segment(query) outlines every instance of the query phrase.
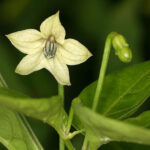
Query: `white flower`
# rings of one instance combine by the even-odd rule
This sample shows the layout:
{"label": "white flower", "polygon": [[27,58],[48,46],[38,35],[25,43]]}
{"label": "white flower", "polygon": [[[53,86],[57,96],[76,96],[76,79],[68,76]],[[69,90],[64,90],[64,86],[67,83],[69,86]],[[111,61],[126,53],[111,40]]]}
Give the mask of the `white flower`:
{"label": "white flower", "polygon": [[44,21],[42,23],[40,27],[40,32],[34,29],[29,29],[12,33],[8,35],[6,35],[11,42],[17,49],[26,54],[27,54],[21,61],[18,65],[15,71],[17,73],[22,75],[26,75],[38,70],[45,68],[53,74],[53,75],[60,84],[65,85],[70,85],[70,81],[68,68],[67,65],[74,65],[79,64],[85,61],[90,57],[93,55],[88,51],[88,49],[87,48],[77,41],[73,39],[65,39],[65,34],[66,36],[65,30],[61,23],[59,19],[59,12],[57,12],[57,13],[51,16]]}

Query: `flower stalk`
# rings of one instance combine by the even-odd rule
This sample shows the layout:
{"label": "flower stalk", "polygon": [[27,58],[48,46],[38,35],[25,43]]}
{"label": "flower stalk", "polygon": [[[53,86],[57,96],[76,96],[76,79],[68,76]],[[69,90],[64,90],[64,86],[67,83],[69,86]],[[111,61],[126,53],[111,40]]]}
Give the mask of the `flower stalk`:
{"label": "flower stalk", "polygon": [[112,38],[117,34],[113,32],[111,33],[107,36],[105,44],[103,57],[102,60],[102,64],[100,68],[100,71],[97,84],[96,90],[93,102],[92,109],[94,111],[96,111],[97,106],[99,98],[100,95],[102,90],[104,78],[105,76],[107,66],[110,53],[111,48],[111,44]]}
{"label": "flower stalk", "polygon": [[115,53],[122,62],[127,63],[131,61],[132,57],[132,52],[130,48],[129,49],[129,44],[128,44],[123,36],[115,32],[112,32],[107,36],[105,44],[103,57],[102,60],[102,64],[100,68],[99,77],[97,83],[97,85],[95,95],[93,101],[92,110],[95,111],[96,111],[97,106],[99,101],[99,99],[102,89],[106,72],[107,67],[110,54],[111,48],[111,46],[112,44],[115,51]]}
{"label": "flower stalk", "polygon": [[[64,86],[58,83],[58,94],[61,98],[63,107],[64,107]],[[65,150],[65,146],[64,141],[61,137],[60,135],[59,138],[59,150]]]}

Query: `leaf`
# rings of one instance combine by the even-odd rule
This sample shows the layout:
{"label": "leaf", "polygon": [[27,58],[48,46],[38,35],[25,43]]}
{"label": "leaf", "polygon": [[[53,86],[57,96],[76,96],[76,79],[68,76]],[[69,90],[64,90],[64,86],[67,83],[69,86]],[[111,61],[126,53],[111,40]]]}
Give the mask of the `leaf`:
{"label": "leaf", "polygon": [[67,138],[68,135],[66,135],[66,125],[68,118],[67,114],[66,113],[62,107],[62,102],[60,97],[58,96],[53,96],[49,98],[31,98],[26,96],[22,94],[8,89],[2,88],[0,88],[0,105],[1,105],[8,108],[23,114],[33,118],[41,120],[47,123],[53,127],[55,128],[62,138]]}
{"label": "leaf", "polygon": [[112,142],[108,144],[102,146],[100,150],[111,150],[109,149],[114,150],[149,150],[150,148],[150,146],[146,145],[137,144],[133,143],[118,142]]}
{"label": "leaf", "polygon": [[0,104],[3,106],[7,107],[16,111],[24,114],[30,117],[32,117],[43,121],[48,123],[53,124],[54,121],[59,114],[61,110],[61,101],[60,97],[56,96],[50,97],[52,98],[43,98],[37,99],[39,98],[30,98],[19,93],[8,89],[0,88]]}
{"label": "leaf", "polygon": [[[125,118],[129,116],[135,112],[145,101],[150,95],[150,61],[149,61],[147,62],[146,62],[134,65],[108,75],[105,79],[103,88],[102,93],[99,99],[99,103],[97,108],[97,112],[106,116],[108,116],[112,118],[121,119]],[[94,96],[97,83],[97,81],[95,81],[84,89],[79,96],[79,97],[84,105],[91,108]]]}
{"label": "leaf", "polygon": [[65,139],[69,137],[68,133],[66,133],[66,127],[68,119],[68,117],[65,111],[62,106],[62,101],[60,97],[59,96],[55,96],[48,98],[31,98],[26,96],[21,93],[16,92],[9,89],[4,88],[0,88],[0,105],[6,107],[23,114],[33,118],[41,120],[45,122],[54,127],[63,139]]}
{"label": "leaf", "polygon": [[[22,117],[17,114],[17,113],[10,110],[2,106],[0,106],[0,141],[4,146],[10,150],[43,150],[42,146],[41,146],[36,137],[31,129],[29,125],[23,116]],[[0,87],[7,87],[7,86],[3,78],[0,73]]]}
{"label": "leaf", "polygon": [[143,144],[150,145],[150,130],[127,123],[123,122],[124,121],[119,121],[105,117],[99,114],[94,112],[88,108],[76,103],[77,104],[73,104],[73,106],[75,113],[78,117],[84,126],[86,130],[87,135],[90,142],[97,143],[100,145],[107,143],[111,141],[120,141],[138,143]]}
{"label": "leaf", "polygon": [[140,126],[146,128],[150,128],[150,111],[145,111],[147,112],[144,112],[138,116],[134,118],[130,118],[125,120],[125,122],[137,125],[138,126]]}
{"label": "leaf", "polygon": [[20,118],[18,114],[13,112],[14,111],[9,110],[6,108],[2,106],[0,108],[0,142],[6,147],[10,150],[43,150],[43,148],[36,143],[35,142],[33,137],[29,133],[21,118]]}

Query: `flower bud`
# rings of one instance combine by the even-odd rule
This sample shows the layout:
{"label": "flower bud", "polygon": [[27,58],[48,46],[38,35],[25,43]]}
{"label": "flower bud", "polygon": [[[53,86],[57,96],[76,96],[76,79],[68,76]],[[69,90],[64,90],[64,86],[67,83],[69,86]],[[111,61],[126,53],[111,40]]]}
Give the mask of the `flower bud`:
{"label": "flower bud", "polygon": [[127,63],[131,61],[132,59],[132,52],[130,48],[128,47],[123,47],[123,48],[119,50],[121,51],[116,52],[116,54],[122,62]]}
{"label": "flower bud", "polygon": [[121,35],[120,34],[116,34],[112,40],[112,44],[115,50],[115,53],[119,58],[122,62],[127,63],[131,61],[132,59],[132,51],[129,47],[128,43],[127,43],[125,38]]}

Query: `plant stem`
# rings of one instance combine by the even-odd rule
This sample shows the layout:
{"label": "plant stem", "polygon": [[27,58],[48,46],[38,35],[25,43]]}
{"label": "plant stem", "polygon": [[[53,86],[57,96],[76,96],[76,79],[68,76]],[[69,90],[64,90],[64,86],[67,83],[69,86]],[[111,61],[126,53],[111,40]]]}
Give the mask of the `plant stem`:
{"label": "plant stem", "polygon": [[63,106],[64,108],[64,86],[59,84],[58,85],[58,95],[61,97]]}
{"label": "plant stem", "polygon": [[59,138],[59,150],[65,150],[65,147],[63,139],[60,137]]}
{"label": "plant stem", "polygon": [[71,128],[73,118],[74,112],[72,106],[70,108],[68,120],[67,127],[67,133],[69,133]]}
{"label": "plant stem", "polygon": [[99,76],[98,80],[95,94],[93,102],[92,110],[95,111],[96,111],[96,110],[98,103],[99,99],[102,89],[105,75],[107,67],[109,57],[111,49],[111,43],[112,39],[116,33],[114,32],[113,32],[109,34],[106,39],[104,50],[102,61],[102,64],[100,69]]}
{"label": "plant stem", "polygon": [[0,87],[3,87],[8,88],[8,86],[3,78],[1,74],[0,75]]}
{"label": "plant stem", "polygon": [[[62,100],[62,104],[64,108],[64,87],[58,83],[58,94],[61,98]],[[59,150],[65,150],[65,146],[64,141],[59,135]]]}
{"label": "plant stem", "polygon": [[[68,149],[69,150],[75,150],[75,149],[70,141],[71,140],[63,140],[60,136],[59,139],[59,150],[65,150],[65,144]],[[62,85],[58,84],[58,94],[61,98],[62,100],[63,106],[64,108],[64,87]],[[70,113],[67,127],[69,128],[66,128],[70,130],[73,116],[73,111],[71,107],[70,112]]]}
{"label": "plant stem", "polygon": [[85,138],[82,146],[82,150],[87,150],[88,144],[89,143],[85,134]]}
{"label": "plant stem", "polygon": [[75,149],[70,141],[71,140],[66,140],[64,141],[66,146],[67,146],[68,150],[75,150]]}

